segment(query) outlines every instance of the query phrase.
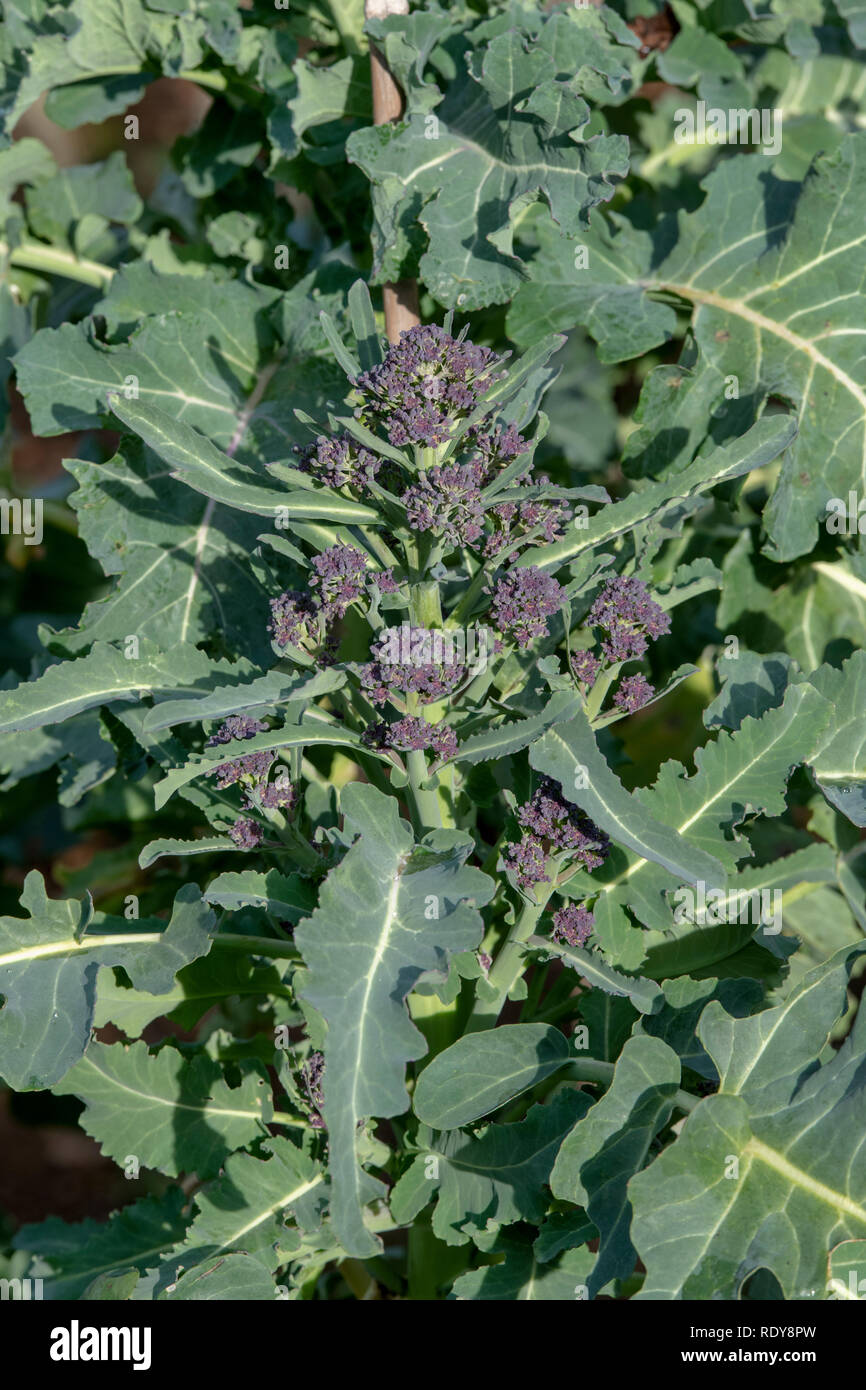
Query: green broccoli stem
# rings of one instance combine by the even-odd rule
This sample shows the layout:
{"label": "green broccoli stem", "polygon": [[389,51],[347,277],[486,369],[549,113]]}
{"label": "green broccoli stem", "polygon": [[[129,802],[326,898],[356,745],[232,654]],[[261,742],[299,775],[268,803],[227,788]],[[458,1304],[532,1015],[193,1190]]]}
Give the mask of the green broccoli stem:
{"label": "green broccoli stem", "polygon": [[466,1028],[467,1033],[494,1027],[510,992],[520,978],[525,968],[525,944],[533,934],[556,886],[554,881],[547,879],[535,885],[536,900],[525,899],[523,906],[500,949],[488,975],[488,984],[496,992],[484,998],[479,991]]}
{"label": "green broccoli stem", "polygon": [[115,273],[115,268],[102,263],[76,256],[73,252],[27,239],[11,250],[6,243],[0,242],[0,258],[8,256],[10,265],[24,269],[56,275],[101,289],[107,288]]}

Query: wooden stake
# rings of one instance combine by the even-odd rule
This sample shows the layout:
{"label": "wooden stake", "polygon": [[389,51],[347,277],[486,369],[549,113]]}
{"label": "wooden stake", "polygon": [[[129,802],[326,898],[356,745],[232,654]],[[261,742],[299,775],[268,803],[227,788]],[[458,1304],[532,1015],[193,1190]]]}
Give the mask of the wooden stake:
{"label": "wooden stake", "polygon": [[[386,332],[390,343],[398,343],[401,332],[420,323],[418,287],[414,278],[386,283],[383,287],[383,297]],[[397,120],[402,116],[404,108],[403,95],[382,54],[370,43],[370,52],[374,123],[380,125]],[[367,18],[382,18],[390,14],[408,14],[408,0],[365,0],[365,14]]]}

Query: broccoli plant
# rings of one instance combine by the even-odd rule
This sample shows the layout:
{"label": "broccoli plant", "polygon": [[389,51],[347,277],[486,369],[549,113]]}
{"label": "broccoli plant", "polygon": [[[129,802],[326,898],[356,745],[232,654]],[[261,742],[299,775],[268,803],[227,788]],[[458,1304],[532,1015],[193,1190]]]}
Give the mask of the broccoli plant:
{"label": "broccoli plant", "polygon": [[[866,1289],[866,1178],[861,1141],[866,1039],[859,997],[866,964],[866,601],[863,328],[863,28],[855,7],[759,8],[625,0],[606,6],[479,0],[460,5],[131,0],[10,3],[4,45],[2,315],[11,361],[1,506],[9,583],[0,699],[1,849],[7,861],[0,926],[0,1078],[19,1100],[46,1091],[130,1180],[129,1197],[104,1220],[10,1222],[0,1272],[41,1279],[50,1299],[827,1300]],[[156,83],[198,93],[195,126],[139,166]],[[28,483],[16,450],[62,436],[62,475]],[[61,131],[100,128],[102,161],[60,164]]]}

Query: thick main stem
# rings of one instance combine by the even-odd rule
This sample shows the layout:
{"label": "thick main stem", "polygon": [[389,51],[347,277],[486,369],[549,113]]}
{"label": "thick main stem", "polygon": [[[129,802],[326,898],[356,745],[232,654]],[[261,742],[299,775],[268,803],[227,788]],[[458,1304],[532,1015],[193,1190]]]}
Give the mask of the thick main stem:
{"label": "thick main stem", "polygon": [[[401,333],[419,324],[420,318],[417,282],[413,278],[386,283],[383,288],[383,301],[387,336],[391,343],[398,343]],[[404,110],[403,95],[384,57],[371,42],[370,52],[374,124],[380,125],[399,120]],[[408,0],[365,0],[365,18],[383,18],[389,15],[405,14],[409,12]]]}
{"label": "thick main stem", "polygon": [[525,944],[533,934],[555,886],[554,881],[547,880],[535,885],[536,901],[526,900],[498,953],[488,977],[488,983],[496,993],[486,999],[478,995],[467,1026],[467,1032],[479,1031],[495,1026],[509,993],[520,978],[525,967]]}

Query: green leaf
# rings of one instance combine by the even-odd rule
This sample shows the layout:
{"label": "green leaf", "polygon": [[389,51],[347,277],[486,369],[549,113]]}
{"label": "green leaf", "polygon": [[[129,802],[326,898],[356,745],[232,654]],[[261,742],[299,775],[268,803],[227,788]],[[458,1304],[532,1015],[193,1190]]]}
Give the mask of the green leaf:
{"label": "green leaf", "polygon": [[272,1301],[278,1296],[274,1282],[257,1259],[242,1253],[235,1253],[205,1261],[183,1275],[160,1295],[160,1301]]}
{"label": "green leaf", "polygon": [[[184,642],[194,645],[217,634],[229,649],[263,663],[270,658],[270,643],[266,632],[267,606],[248,562],[260,525],[258,520],[204,498],[171,477],[155,453],[130,440],[123,452],[107,462],[66,461],[65,466],[79,485],[69,500],[78,517],[79,534],[108,577],[118,576],[111,592],[86,607],[78,633],[66,635],[67,649],[76,651],[98,640],[118,641],[133,633],[165,647]],[[250,617],[260,613],[258,626]]]}
{"label": "green leaf", "polygon": [[530,1244],[507,1235],[499,1239],[494,1249],[497,1253],[505,1252],[504,1260],[461,1275],[454,1283],[453,1292],[457,1300],[506,1301],[572,1301],[586,1298],[587,1278],[595,1256],[584,1246],[565,1252],[553,1260],[543,1261]]}
{"label": "green leaf", "polygon": [[170,993],[159,996],[149,996],[117,983],[113,971],[101,971],[97,980],[94,1025],[97,1029],[112,1022],[130,1039],[138,1038],[150,1022],[159,1017],[171,1017],[181,1028],[192,1029],[208,1010],[234,996],[244,999],[266,995],[276,999],[291,994],[276,965],[254,965],[251,953],[219,949],[180,970]]}
{"label": "green leaf", "polygon": [[572,692],[563,690],[554,693],[542,711],[537,715],[500,724],[461,741],[455,761],[472,764],[500,758],[516,752],[537,740],[543,733],[569,718],[580,706],[580,699]]}
{"label": "green leaf", "polygon": [[560,1091],[547,1105],[533,1105],[524,1119],[513,1124],[490,1124],[477,1138],[456,1130],[442,1134],[430,1144],[430,1154],[438,1159],[437,1201],[433,1216],[433,1232],[449,1245],[465,1244],[474,1233],[483,1231],[488,1224],[503,1225],[522,1220],[539,1223],[548,1201],[546,1187],[556,1154],[565,1135],[589,1105],[589,1097],[575,1090]]}
{"label": "green leaf", "polygon": [[225,872],[212,879],[203,892],[204,900],[230,912],[246,907],[258,908],[294,923],[311,911],[315,904],[312,885],[297,876],[290,878],[274,869],[264,873],[247,870],[240,872]]}
{"label": "green leaf", "polygon": [[383,1187],[360,1167],[356,1149],[357,1124],[369,1115],[384,1118],[404,1112],[410,1104],[404,1081],[405,1063],[424,1054],[426,1042],[410,1020],[404,1000],[421,975],[431,970],[446,978],[449,956],[477,947],[483,930],[480,915],[467,899],[483,905],[493,892],[493,882],[478,870],[464,867],[473,842],[457,832],[434,832],[418,847],[407,824],[399,819],[396,802],[368,785],[350,783],[341,794],[345,836],[361,836],[323,883],[317,910],[295,930],[295,940],[310,971],[300,993],[329,1023],[325,1047],[324,1114],[330,1142],[333,1225],[346,1252],[362,1257],[375,1253],[379,1244],[363,1223],[364,1203],[380,1195]]}
{"label": "green leaf", "polygon": [[147,1196],[114,1212],[107,1221],[86,1220],[70,1224],[54,1216],[37,1225],[23,1225],[12,1240],[16,1249],[28,1252],[37,1259],[33,1271],[44,1279],[46,1300],[78,1300],[97,1278],[130,1266],[143,1274],[158,1267],[163,1254],[183,1238],[188,1219],[184,1212],[186,1201],[182,1188],[174,1186],[159,1197]]}
{"label": "green leaf", "polygon": [[717,1001],[707,1005],[697,1032],[721,1076],[719,1094],[704,1099],[689,1117],[676,1141],[628,1185],[635,1216],[631,1236],[648,1273],[638,1298],[736,1299],[746,1277],[761,1267],[775,1275],[787,1300],[824,1296],[829,1252],[843,1239],[866,1237],[866,1172],[859,1119],[864,1101],[864,1018],[861,1013],[843,1046],[821,1065],[816,1062],[846,1001],[846,984],[852,968],[866,950],[862,945],[847,947],[809,974],[783,1004],[745,1019],[732,1019]]}
{"label": "green leaf", "polygon": [[[703,360],[717,381],[716,404],[724,409],[724,377],[736,379],[740,397],[750,396],[759,410],[768,397],[782,393],[799,415],[799,435],[787,453],[764,517],[770,556],[783,562],[813,549],[831,497],[846,499],[849,489],[865,490],[862,442],[866,400],[856,329],[863,315],[861,216],[866,170],[866,135],[859,131],[848,135],[837,150],[818,157],[801,184],[775,177],[767,161],[745,154],[723,160],[705,181],[706,195],[695,211],[679,213],[676,239],[670,248],[656,235],[625,234],[630,259],[623,273],[607,270],[615,239],[600,229],[590,244],[588,269],[570,277],[576,294],[563,293],[563,254],[539,254],[529,273],[537,284],[522,289],[521,324],[536,315],[540,328],[566,328],[581,321],[604,346],[605,360],[616,361],[644,352],[674,334],[675,320],[651,305],[656,296],[676,296],[690,307],[693,332]],[[848,274],[840,288],[838,267],[844,263]],[[638,332],[649,320],[653,331]]]}
{"label": "green leaf", "polygon": [[192,691],[187,697],[171,700],[157,700],[145,719],[145,729],[155,732],[184,723],[223,719],[230,715],[242,713],[295,700],[310,700],[340,688],[346,683],[345,672],[330,668],[311,673],[305,672],[294,674],[272,670],[248,682],[218,686],[203,697]]}
{"label": "green leaf", "polygon": [[680,1062],[675,1052],[660,1039],[630,1038],[619,1057],[610,1087],[563,1141],[551,1175],[551,1188],[555,1196],[585,1208],[590,1221],[598,1228],[600,1239],[598,1258],[588,1278],[589,1296],[593,1297],[613,1279],[627,1277],[633,1270],[637,1256],[629,1236],[632,1212],[627,1190],[628,1181],[645,1165],[652,1142],[671,1117],[674,1097],[680,1082]]}
{"label": "green leaf", "polygon": [[96,642],[88,654],[75,660],[52,665],[37,679],[0,695],[0,732],[23,731],[59,723],[83,710],[118,701],[139,701],[144,696],[159,690],[173,692],[220,667],[195,648],[183,644],[161,654],[150,643],[143,643],[139,655],[129,657],[109,643]]}
{"label": "green leaf", "polygon": [[122,1168],[132,1155],[140,1165],[174,1176],[195,1171],[202,1179],[216,1175],[230,1153],[251,1143],[263,1133],[262,1108],[266,1087],[262,1078],[249,1073],[235,1090],[228,1087],[218,1064],[201,1052],[189,1058],[168,1045],[151,1054],[143,1041],[128,1047],[92,1042],[83,1058],[52,1088],[56,1094],[75,1095],[87,1107],[78,1122]]}
{"label": "green leaf", "polygon": [[863,711],[866,706],[866,651],[856,651],[839,670],[823,665],[811,678],[811,682],[833,707],[833,717],[817,755],[810,762],[819,786],[829,802],[844,814],[857,826],[866,826],[866,732],[864,728]]}
{"label": "green leaf", "polygon": [[509,1100],[530,1089],[567,1064],[569,1057],[568,1040],[557,1029],[545,1024],[515,1024],[466,1035],[433,1059],[421,1073],[413,1097],[413,1107],[420,1120],[436,1129],[444,1130],[458,1128],[494,1111]]}
{"label": "green leaf", "polygon": [[186,1271],[233,1251],[245,1252],[271,1273],[283,1262],[279,1243],[291,1237],[285,1221],[291,1216],[300,1228],[313,1230],[318,1226],[325,1193],[323,1173],[313,1160],[288,1140],[274,1137],[263,1146],[270,1156],[266,1159],[238,1152],[225,1162],[225,1175],[196,1193],[197,1213],[187,1233],[186,1241],[172,1256],[173,1265]]}
{"label": "green leaf", "polygon": [[796,423],[788,417],[772,416],[760,420],[741,437],[697,460],[674,477],[648,486],[619,502],[610,504],[590,518],[588,526],[557,542],[525,551],[515,563],[522,566],[531,565],[546,570],[556,570],[587,550],[608,542],[634,529],[637,524],[661,515],[674,504],[768,464],[790,445],[796,433]]}
{"label": "green leaf", "polygon": [[0,1073],[15,1090],[41,1089],[56,1084],[86,1051],[93,1019],[96,974],[101,965],[123,966],[135,988],[157,996],[171,990],[178,968],[209,952],[215,918],[192,883],[179,890],[168,925],[157,919],[138,920],[131,931],[125,919],[102,919],[100,931],[87,931],[93,909],[75,900],[50,900],[40,873],[29,872],[20,901],[29,918],[0,917],[0,995],[5,999],[0,1014]]}
{"label": "green leaf", "polygon": [[663,1003],[663,995],[659,986],[654,980],[640,977],[631,978],[620,973],[607,964],[598,952],[553,941],[542,936],[531,936],[528,944],[537,949],[542,949],[560,958],[593,986],[597,987],[614,996],[628,998],[641,1013],[650,1015],[659,1012]]}
{"label": "green leaf", "polygon": [[360,521],[377,523],[380,518],[374,510],[324,489],[304,489],[291,493],[259,486],[254,471],[235,462],[192,427],[153,406],[111,396],[111,411],[165,461],[193,489],[232,508],[265,516],[345,522]]}
{"label": "green leaf", "polygon": [[591,726],[582,712],[569,722],[547,732],[530,750],[530,766],[559,782],[567,799],[577,801],[598,826],[614,839],[645,859],[658,864],[671,875],[691,884],[700,880],[718,887],[724,883],[724,869],[718,861],[704,850],[690,845],[668,825],[653,816],[636,795],[628,792],[611,770],[598,748]]}
{"label": "green leaf", "polygon": [[[680,763],[665,763],[654,786],[638,789],[634,798],[651,816],[665,823],[681,844],[715,855],[728,875],[736,871],[737,861],[750,852],[749,842],[734,833],[751,810],[779,816],[785,808],[785,791],[791,768],[808,759],[830,717],[830,707],[808,683],[789,687],[784,702],[758,719],[746,718],[733,734],[723,730],[695,754],[696,773],[689,777]],[[760,924],[748,914],[742,922],[740,905],[733,911],[726,896],[716,915],[719,923],[693,926],[687,898],[674,893],[674,902],[666,900],[672,886],[669,876],[650,863],[630,856],[601,888],[594,908],[597,938],[616,963],[627,969],[645,969],[660,978],[714,965],[747,944]],[[651,929],[636,933],[621,915],[626,907]],[[728,881],[727,894],[751,886]],[[704,876],[704,891],[709,898],[709,879]],[[723,876],[716,891],[727,887]]]}
{"label": "green leaf", "polygon": [[526,271],[512,248],[512,218],[517,210],[541,197],[564,235],[573,237],[588,224],[590,208],[613,193],[612,179],[626,174],[628,145],[622,136],[584,136],[590,113],[574,76],[586,47],[582,24],[568,12],[552,16],[529,47],[517,29],[497,35],[468,59],[468,78],[451,84],[434,117],[412,112],[400,123],[357,132],[347,141],[348,158],[359,164],[373,184],[376,223],[374,239],[376,279],[401,279],[416,216],[428,234],[428,246],[420,262],[421,278],[439,303],[469,310],[510,299]]}

